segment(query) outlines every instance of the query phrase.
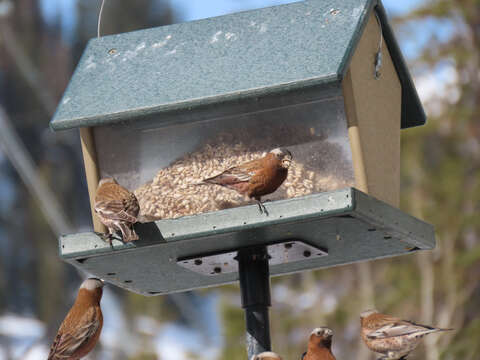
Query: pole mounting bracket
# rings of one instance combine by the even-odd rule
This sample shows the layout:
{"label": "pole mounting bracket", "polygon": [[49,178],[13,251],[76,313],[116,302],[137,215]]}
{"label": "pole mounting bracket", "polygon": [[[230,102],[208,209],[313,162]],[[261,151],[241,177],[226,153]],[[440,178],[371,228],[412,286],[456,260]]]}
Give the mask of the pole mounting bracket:
{"label": "pole mounting bracket", "polygon": [[[214,276],[238,271],[238,262],[237,253],[245,248],[235,249],[236,250],[178,259],[176,264],[194,272],[209,276]],[[269,266],[294,262],[301,261],[313,258],[323,257],[328,255],[327,250],[318,248],[296,239],[291,239],[267,245],[267,249]]]}

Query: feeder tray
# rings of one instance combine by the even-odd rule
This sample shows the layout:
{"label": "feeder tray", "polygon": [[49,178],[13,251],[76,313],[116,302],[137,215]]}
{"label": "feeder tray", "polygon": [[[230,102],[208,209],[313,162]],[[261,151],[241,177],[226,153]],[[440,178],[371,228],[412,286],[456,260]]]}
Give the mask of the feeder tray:
{"label": "feeder tray", "polygon": [[[352,188],[266,203],[270,216],[260,214],[257,204],[193,216],[135,225],[141,240],[124,244],[115,239],[112,247],[93,232],[62,236],[60,240],[60,255],[66,261],[96,276],[125,289],[148,296],[157,295],[231,283],[239,279],[236,265],[230,263],[236,251],[249,247],[267,245],[270,257],[270,274],[274,276],[405,254],[420,250],[432,249],[435,245],[434,232],[432,226],[409,215],[394,207]],[[195,259],[202,259],[202,263],[213,263],[224,255],[230,264],[213,276],[210,266],[201,271],[194,270]],[[297,256],[292,249],[290,261],[285,261],[285,257],[275,255],[281,247],[291,243],[299,247],[299,252],[312,249],[313,256]]]}

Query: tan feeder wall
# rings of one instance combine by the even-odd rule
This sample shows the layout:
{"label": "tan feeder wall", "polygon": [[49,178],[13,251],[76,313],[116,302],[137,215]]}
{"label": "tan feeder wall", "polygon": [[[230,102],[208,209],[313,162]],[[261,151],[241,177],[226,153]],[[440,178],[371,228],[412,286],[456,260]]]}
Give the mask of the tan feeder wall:
{"label": "tan feeder wall", "polygon": [[344,96],[349,136],[352,151],[356,188],[396,207],[399,207],[400,177],[400,133],[402,88],[384,39],[382,43],[382,66],[380,70],[381,75],[377,81],[374,76],[374,63],[380,40],[381,29],[373,12],[368,21],[351,61],[350,66],[342,83]]}
{"label": "tan feeder wall", "polygon": [[95,214],[94,207],[96,190],[100,179],[99,176],[99,170],[97,164],[97,159],[94,139],[93,128],[89,127],[80,128],[80,137],[83,156],[90,203],[91,207],[91,212],[94,230],[94,231],[104,233],[107,231],[106,227],[103,225]]}

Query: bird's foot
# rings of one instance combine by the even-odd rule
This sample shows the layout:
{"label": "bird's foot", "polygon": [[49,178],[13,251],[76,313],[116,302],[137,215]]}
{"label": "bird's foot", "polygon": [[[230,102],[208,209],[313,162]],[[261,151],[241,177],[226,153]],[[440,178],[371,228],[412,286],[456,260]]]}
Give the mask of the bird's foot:
{"label": "bird's foot", "polygon": [[103,241],[107,242],[107,241],[111,242],[112,236],[113,238],[112,234],[108,233],[94,232],[96,235],[100,237]]}
{"label": "bird's foot", "polygon": [[139,240],[139,236],[135,233],[132,234],[128,236],[124,236],[122,239],[124,243],[126,243]]}
{"label": "bird's foot", "polygon": [[264,213],[267,217],[269,214],[266,208],[263,203],[259,200],[257,200],[257,205],[258,203],[260,213],[262,214]]}
{"label": "bird's foot", "polygon": [[118,240],[119,239],[115,237],[114,234],[109,233],[105,233],[95,232],[95,234],[101,238],[104,242],[108,242],[112,250],[113,248],[112,240],[114,239],[114,238]]}

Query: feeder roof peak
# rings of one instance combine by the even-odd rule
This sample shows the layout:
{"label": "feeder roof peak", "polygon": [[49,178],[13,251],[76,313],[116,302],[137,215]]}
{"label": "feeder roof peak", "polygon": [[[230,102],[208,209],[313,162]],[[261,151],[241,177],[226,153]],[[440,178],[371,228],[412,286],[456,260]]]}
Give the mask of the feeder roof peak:
{"label": "feeder roof peak", "polygon": [[402,128],[421,125],[425,122],[425,116],[411,79],[380,2],[375,0],[311,0],[182,23],[97,38],[90,40],[51,122],[51,127],[55,130],[135,121],[146,116],[155,116],[160,122],[163,115],[173,116],[199,109],[250,101],[317,87],[339,88],[367,21],[376,6],[382,24],[383,34],[402,86]]}

